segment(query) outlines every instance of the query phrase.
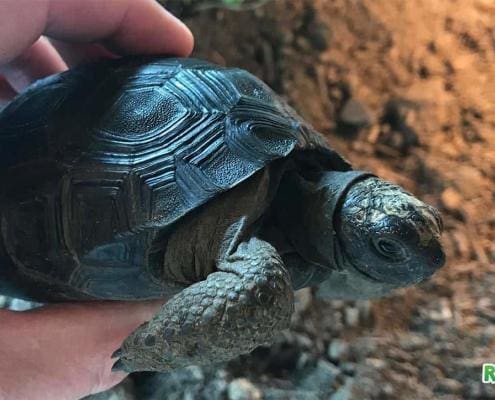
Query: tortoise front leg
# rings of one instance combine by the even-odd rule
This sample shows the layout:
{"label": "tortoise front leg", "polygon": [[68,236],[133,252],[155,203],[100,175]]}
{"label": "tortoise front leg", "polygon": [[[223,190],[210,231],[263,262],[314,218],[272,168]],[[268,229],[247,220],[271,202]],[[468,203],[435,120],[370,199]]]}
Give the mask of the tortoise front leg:
{"label": "tortoise front leg", "polygon": [[288,273],[275,249],[266,242],[253,238],[247,242],[241,243],[235,253],[218,264],[218,272],[210,274],[206,279],[187,288],[175,296],[163,306],[154,318],[140,327],[125,340],[122,347],[113,355],[120,358],[114,365],[113,370],[130,372],[139,371],[166,371],[194,364],[206,364],[229,360],[241,354],[249,352],[259,345],[271,342],[276,333],[288,327],[294,306],[293,291]]}

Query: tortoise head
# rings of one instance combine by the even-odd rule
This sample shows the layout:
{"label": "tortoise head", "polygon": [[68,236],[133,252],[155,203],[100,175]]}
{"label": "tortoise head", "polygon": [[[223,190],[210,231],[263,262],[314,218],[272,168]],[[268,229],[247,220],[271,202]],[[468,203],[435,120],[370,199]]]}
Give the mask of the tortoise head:
{"label": "tortoise head", "polygon": [[317,296],[324,298],[368,298],[381,296],[393,289],[418,283],[428,278],[445,263],[445,256],[441,245],[440,238],[443,227],[439,212],[434,208],[422,202],[398,186],[379,179],[367,173],[358,171],[337,172],[330,171],[324,173],[305,198],[304,224],[305,234],[296,246],[304,258],[328,271],[326,280],[318,282]]}
{"label": "tortoise head", "polygon": [[[422,202],[399,186],[386,182],[364,171],[326,171],[315,176],[297,177],[286,180],[283,188],[296,188],[281,193],[284,204],[280,208],[280,223],[297,253],[318,271],[308,284],[318,286],[317,296],[324,298],[346,298],[350,299],[379,297],[396,288],[415,284],[427,279],[445,263],[445,257],[440,240],[443,227],[439,212],[433,207]],[[291,199],[298,204],[299,208],[291,207]]]}
{"label": "tortoise head", "polygon": [[343,263],[347,268],[351,266],[360,273],[375,281],[381,282],[395,286],[404,286],[421,282],[429,277],[445,263],[445,256],[439,239],[443,228],[439,212],[434,208],[422,202],[398,186],[374,177],[369,177],[352,184],[337,208],[334,217],[334,226]]}

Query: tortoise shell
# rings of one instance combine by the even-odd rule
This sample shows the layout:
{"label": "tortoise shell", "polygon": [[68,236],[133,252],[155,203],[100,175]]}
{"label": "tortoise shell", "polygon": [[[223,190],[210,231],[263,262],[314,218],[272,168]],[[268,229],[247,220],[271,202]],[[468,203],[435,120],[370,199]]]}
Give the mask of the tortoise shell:
{"label": "tortoise shell", "polygon": [[[105,274],[105,262],[118,269],[123,257],[138,264],[145,262],[152,252],[153,240],[166,235],[170,227],[191,211],[241,183],[277,159],[310,152],[326,169],[349,170],[349,164],[326,145],[325,141],[264,83],[244,70],[221,67],[201,60],[189,59],[126,58],[90,64],[41,80],[17,97],[0,112],[0,212],[1,219],[0,258],[0,292],[31,298],[37,285],[53,292],[50,298],[75,298],[74,288],[84,286],[79,266],[93,259],[100,261],[93,266]],[[129,276],[136,281],[136,297],[150,289],[149,280],[135,271]]]}

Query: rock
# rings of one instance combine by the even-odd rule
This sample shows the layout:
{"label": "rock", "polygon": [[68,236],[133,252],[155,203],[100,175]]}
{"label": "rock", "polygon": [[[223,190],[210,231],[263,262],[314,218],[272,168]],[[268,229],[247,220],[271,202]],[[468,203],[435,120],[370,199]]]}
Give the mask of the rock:
{"label": "rock", "polygon": [[409,333],[411,334],[406,334],[399,339],[399,344],[402,349],[408,351],[413,351],[423,349],[430,345],[430,341],[424,336],[419,334]]}
{"label": "rock", "polygon": [[362,337],[355,341],[351,345],[351,353],[354,358],[359,360],[367,357],[371,357],[372,355],[377,353],[380,343],[380,339],[372,337]]}
{"label": "rock", "polygon": [[387,382],[388,383],[384,383],[382,387],[382,393],[386,395],[391,397],[394,393],[395,390],[394,389],[393,385]]}
{"label": "rock", "polygon": [[466,392],[467,398],[472,399],[477,399],[482,397],[484,391],[483,388],[484,384],[480,382],[468,382],[467,385]]}
{"label": "rock", "polygon": [[458,213],[462,209],[463,199],[458,191],[451,187],[448,187],[442,192],[441,197],[442,205],[449,211]]}
{"label": "rock", "polygon": [[288,390],[276,388],[266,388],[263,392],[263,400],[321,400],[321,398],[317,392],[313,391],[292,390]]}
{"label": "rock", "polygon": [[495,310],[489,309],[485,309],[481,310],[477,310],[477,314],[481,317],[487,320],[487,321],[491,323],[495,323]]}
{"label": "rock", "polygon": [[355,374],[356,368],[356,363],[352,362],[345,362],[340,365],[340,368],[344,374],[352,376]]}
{"label": "rock", "polygon": [[320,51],[324,51],[329,47],[329,43],[331,39],[331,30],[324,24],[320,22],[316,22],[316,23],[309,25],[306,30],[306,37],[309,42],[315,50]]}
{"label": "rock", "polygon": [[487,188],[486,182],[486,178],[484,178],[483,173],[478,169],[470,165],[463,164],[459,166],[456,170],[455,181],[455,186],[459,188],[462,192],[463,196],[468,199],[474,198],[481,195],[482,191]]}
{"label": "rock", "polygon": [[216,372],[216,373],[214,378],[206,384],[202,391],[203,398],[210,400],[223,400],[225,397],[228,389],[227,374],[225,370],[220,370]]}
{"label": "rock", "polygon": [[192,366],[176,370],[169,373],[141,373],[133,375],[136,389],[136,397],[140,400],[159,400],[163,399],[172,400],[183,400],[186,398],[198,398],[204,385],[205,377],[203,370],[197,366]]}
{"label": "rock", "polygon": [[304,350],[308,350],[312,349],[314,345],[312,340],[306,335],[305,335],[297,333],[293,336],[295,342],[300,349]]}
{"label": "rock", "polygon": [[320,359],[315,367],[303,373],[301,378],[297,381],[297,386],[302,389],[311,390],[315,390],[322,396],[327,395],[332,392],[332,387],[337,377],[340,373],[340,370],[334,365],[324,360]]}
{"label": "rock", "polygon": [[457,254],[463,259],[469,259],[473,253],[472,244],[468,235],[462,230],[454,230],[451,234],[452,241]]}
{"label": "rock", "polygon": [[403,363],[412,363],[413,361],[413,354],[397,347],[393,347],[391,346],[386,350],[387,356],[387,357],[400,362]]}
{"label": "rock", "polygon": [[129,378],[127,378],[119,384],[108,390],[103,392],[85,397],[81,400],[138,400],[135,394],[135,390],[133,381]]}
{"label": "rock", "polygon": [[483,113],[478,110],[474,108],[468,107],[470,108],[461,108],[461,122],[463,127],[462,131],[464,139],[469,142],[479,142],[483,141],[483,137],[480,133],[479,128],[478,129],[480,123],[484,118]]}
{"label": "rock", "polygon": [[388,363],[384,360],[377,358],[369,357],[364,360],[364,365],[369,366],[376,370],[378,370],[386,368],[388,365]]}
{"label": "rock", "polygon": [[355,99],[351,98],[346,101],[339,113],[337,120],[337,131],[342,134],[347,135],[356,135],[360,129],[370,126],[372,121],[370,113],[366,107]]}
{"label": "rock", "polygon": [[464,386],[462,383],[454,379],[445,378],[440,381],[437,384],[434,391],[449,394],[459,394],[463,392]]}
{"label": "rock", "polygon": [[304,288],[296,291],[295,294],[295,310],[293,314],[298,315],[302,313],[308,309],[311,306],[313,299],[311,288],[307,287],[309,288]]}
{"label": "rock", "polygon": [[313,7],[305,7],[303,17],[303,23],[298,33],[305,41],[306,39],[313,49],[321,52],[328,48],[332,37],[332,32],[328,26],[320,20],[318,15]]}
{"label": "rock", "polygon": [[480,337],[480,341],[486,345],[489,345],[495,338],[495,326],[493,325],[488,325],[482,329],[481,335]]}
{"label": "rock", "polygon": [[296,369],[299,370],[303,370],[307,368],[315,359],[313,355],[309,353],[305,352],[301,353],[297,361],[296,365]]}
{"label": "rock", "polygon": [[436,310],[430,310],[429,315],[430,319],[437,322],[441,322],[452,319],[453,317],[453,313],[451,307],[450,302],[448,298],[440,298],[438,302],[438,309]]}
{"label": "rock", "polygon": [[346,360],[349,354],[349,346],[347,342],[341,339],[335,339],[329,344],[327,353],[329,358],[333,361],[337,361]]}
{"label": "rock", "polygon": [[337,390],[330,398],[330,400],[351,400],[352,398],[352,387],[354,383],[354,379],[352,378],[347,378],[344,385]]}
{"label": "rock", "polygon": [[359,310],[358,308],[349,306],[345,310],[345,322],[347,326],[352,327],[357,327],[359,323]]}
{"label": "rock", "polygon": [[10,297],[6,296],[0,296],[0,308],[6,308],[15,311],[24,311],[36,308],[43,305],[40,303],[32,302],[20,299]]}
{"label": "rock", "polygon": [[372,316],[371,309],[371,301],[369,300],[359,300],[355,302],[358,309],[361,321],[370,321]]}
{"label": "rock", "polygon": [[342,300],[331,300],[330,303],[333,309],[334,308],[336,310],[341,310],[345,308],[346,306],[346,302]]}
{"label": "rock", "polygon": [[8,308],[15,311],[25,311],[40,307],[42,304],[34,302],[32,302],[20,299],[12,299]]}
{"label": "rock", "polygon": [[469,399],[475,399],[479,400],[488,399],[495,399],[495,385],[491,384],[485,384],[480,381],[476,382],[466,382],[466,386],[464,390],[464,398]]}
{"label": "rock", "polygon": [[248,380],[244,378],[239,378],[232,381],[228,386],[227,391],[227,395],[229,400],[262,400],[262,392],[252,383]]}
{"label": "rock", "polygon": [[412,127],[415,122],[417,112],[419,109],[419,105],[412,101],[404,99],[393,99],[386,103],[383,114],[380,120],[382,128],[377,143],[397,151],[401,154],[407,154],[411,148],[419,145],[419,138],[416,132]]}

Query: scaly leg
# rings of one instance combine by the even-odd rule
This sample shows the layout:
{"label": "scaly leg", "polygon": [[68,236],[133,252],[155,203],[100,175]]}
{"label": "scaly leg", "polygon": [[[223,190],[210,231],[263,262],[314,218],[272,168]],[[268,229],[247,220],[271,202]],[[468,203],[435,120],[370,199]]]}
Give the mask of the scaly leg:
{"label": "scaly leg", "polygon": [[218,264],[218,272],[211,273],[207,279],[190,286],[175,296],[161,308],[151,321],[142,325],[125,340],[121,348],[115,352],[113,356],[121,358],[114,364],[113,370],[130,372],[139,371],[168,371],[194,364],[206,364],[229,360],[241,354],[252,351],[257,346],[271,342],[276,333],[288,327],[294,306],[293,291],[288,273],[275,249],[269,243],[253,238],[246,242],[240,244],[236,252]]}

